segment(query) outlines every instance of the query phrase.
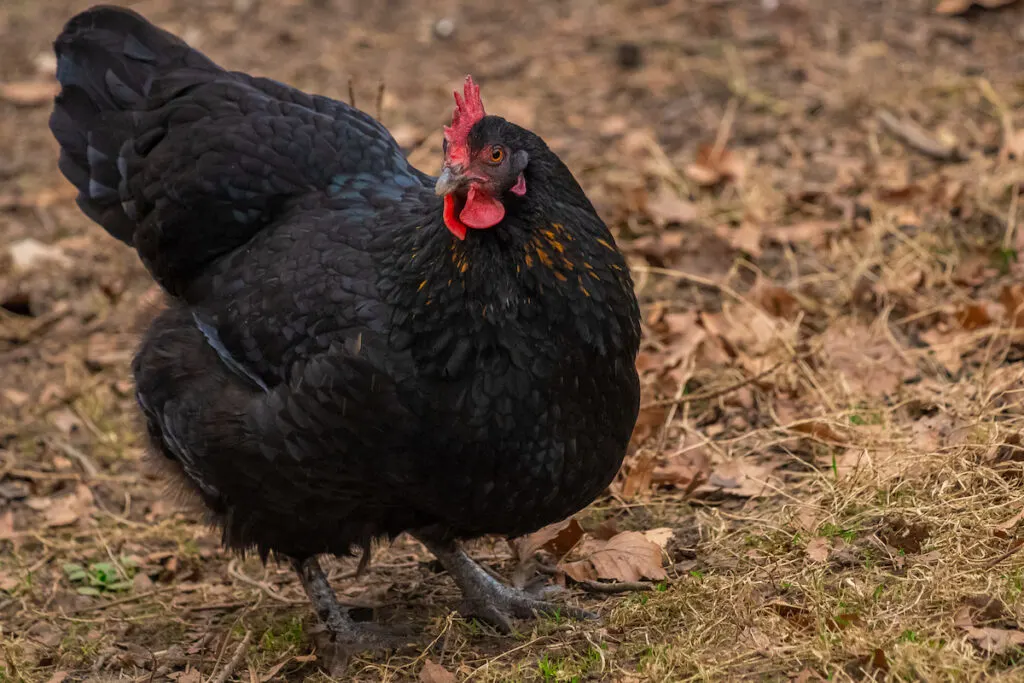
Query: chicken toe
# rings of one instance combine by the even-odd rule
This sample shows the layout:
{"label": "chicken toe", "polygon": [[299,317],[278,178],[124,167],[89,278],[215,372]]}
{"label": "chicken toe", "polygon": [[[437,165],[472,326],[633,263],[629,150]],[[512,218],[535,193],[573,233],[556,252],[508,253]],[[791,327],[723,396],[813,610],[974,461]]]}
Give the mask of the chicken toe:
{"label": "chicken toe", "polygon": [[535,593],[513,588],[498,581],[472,559],[456,543],[438,543],[425,539],[420,539],[438,559],[462,592],[463,600],[460,610],[464,615],[478,618],[492,625],[504,634],[512,631],[512,618],[534,618],[539,615],[564,616],[576,619],[596,619],[597,615],[588,611],[542,599]]}
{"label": "chicken toe", "polygon": [[316,557],[311,557],[304,560],[292,560],[297,573],[318,617],[326,630],[331,643],[340,654],[366,650],[397,648],[410,643],[413,639],[397,631],[391,631],[372,624],[363,624],[353,621],[345,608],[340,605]]}

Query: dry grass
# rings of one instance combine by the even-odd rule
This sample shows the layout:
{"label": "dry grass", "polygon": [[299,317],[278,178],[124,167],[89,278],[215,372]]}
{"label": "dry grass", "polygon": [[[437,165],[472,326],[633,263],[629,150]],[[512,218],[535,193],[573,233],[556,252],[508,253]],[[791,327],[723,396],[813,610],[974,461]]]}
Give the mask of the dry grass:
{"label": "dry grass", "polygon": [[[588,529],[609,521],[622,529],[674,528],[664,559],[669,578],[651,591],[610,597],[574,589],[569,598],[601,613],[599,624],[545,619],[508,638],[451,614],[456,592],[415,541],[377,549],[368,574],[352,580],[353,561],[333,563],[335,585],[360,616],[424,629],[420,648],[352,658],[347,680],[415,681],[430,659],[462,681],[899,680],[1021,680],[1024,568],[1024,458],[1022,454],[1024,353],[1022,229],[1024,62],[1015,31],[1024,21],[1024,6],[952,20],[933,16],[928,2],[783,3],[773,14],[754,2],[427,4],[362,9],[345,2],[185,2],[145,1],[135,7],[187,34],[219,61],[346,99],[353,75],[358,96],[371,103],[378,78],[387,82],[383,118],[427,170],[435,168],[448,86],[469,70],[482,78],[488,108],[533,126],[566,159],[627,246],[645,311],[644,408],[628,466],[610,493],[579,516]],[[116,679],[206,681],[230,671],[230,680],[326,680],[308,607],[289,570],[223,554],[196,514],[177,510],[161,497],[159,480],[144,472],[126,366],[152,298],[149,280],[133,256],[80,216],[58,175],[44,108],[0,103],[0,344],[0,682]],[[78,3],[56,0],[0,6],[0,83],[41,80],[49,42]],[[6,247],[28,236],[59,247],[64,264],[14,271]],[[954,145],[963,161],[934,160],[890,134],[911,118],[940,150]],[[472,550],[506,575],[515,567],[504,541],[484,538]],[[431,39],[429,26],[443,14],[457,20],[452,40]],[[619,66],[624,40],[640,47],[640,68]]]}

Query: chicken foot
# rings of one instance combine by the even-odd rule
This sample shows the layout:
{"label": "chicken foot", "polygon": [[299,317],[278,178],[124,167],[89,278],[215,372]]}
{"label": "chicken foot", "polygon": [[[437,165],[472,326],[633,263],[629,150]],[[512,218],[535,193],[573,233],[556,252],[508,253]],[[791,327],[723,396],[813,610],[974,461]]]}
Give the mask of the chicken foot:
{"label": "chicken foot", "polygon": [[596,619],[597,615],[585,610],[544,600],[542,592],[538,594],[510,587],[498,581],[463,551],[456,542],[440,543],[423,538],[419,538],[437,558],[451,576],[462,593],[463,601],[460,610],[465,616],[476,617],[494,626],[504,634],[512,631],[511,618],[534,618],[539,615],[561,615],[576,619]]}
{"label": "chicken foot", "polygon": [[319,619],[326,629],[332,642],[338,650],[351,652],[361,650],[394,648],[410,643],[411,639],[368,624],[361,624],[352,620],[347,611],[338,601],[316,556],[301,560],[292,560],[295,569]]}

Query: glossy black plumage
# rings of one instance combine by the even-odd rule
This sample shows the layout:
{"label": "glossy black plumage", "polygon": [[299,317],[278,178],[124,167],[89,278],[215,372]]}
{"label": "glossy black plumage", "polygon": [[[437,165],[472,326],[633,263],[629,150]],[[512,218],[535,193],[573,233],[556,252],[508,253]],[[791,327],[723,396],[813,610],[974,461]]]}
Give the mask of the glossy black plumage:
{"label": "glossy black plumage", "polygon": [[61,146],[61,170],[78,189],[82,210],[115,237],[135,247],[152,275],[173,297],[173,304],[152,323],[132,366],[152,443],[205,503],[231,546],[303,558],[366,546],[371,538],[410,531],[439,542],[491,533],[518,535],[560,519],[587,505],[608,484],[621,463],[638,410],[638,383],[634,364],[639,338],[638,310],[627,268],[610,235],[570,173],[537,136],[494,116],[478,122],[473,139],[498,139],[511,149],[527,151],[526,196],[504,196],[505,221],[457,240],[445,227],[432,178],[409,166],[388,132],[371,117],[341,102],[309,95],[266,79],[223,70],[177,39],[128,10],[99,7],[74,16],[56,42],[60,91],[50,125]]}

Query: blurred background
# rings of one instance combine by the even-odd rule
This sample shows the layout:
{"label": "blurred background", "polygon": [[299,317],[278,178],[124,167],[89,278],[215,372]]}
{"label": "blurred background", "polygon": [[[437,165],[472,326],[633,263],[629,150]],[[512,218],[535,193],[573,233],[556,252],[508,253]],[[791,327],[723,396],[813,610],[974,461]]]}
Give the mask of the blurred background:
{"label": "blurred background", "polygon": [[[1017,543],[1022,484],[998,473],[1019,465],[1023,282],[1024,3],[1001,0],[670,0],[356,1],[342,0],[149,0],[125,3],[224,65],[348,101],[380,118],[422,171],[439,171],[442,126],[450,120],[453,89],[472,73],[488,109],[540,134],[571,168],[628,253],[645,313],[644,404],[628,463],[606,499],[584,515],[588,523],[673,530],[663,545],[672,589],[608,604],[606,626],[542,631],[528,646],[478,634],[444,610],[453,593],[410,541],[377,553],[377,572],[345,586],[347,600],[378,611],[400,609],[445,638],[428,655],[459,680],[655,680],[873,676],[893,671],[933,679],[1005,672],[1020,658],[1020,559],[1008,558],[991,576],[979,568]],[[304,600],[288,573],[224,555],[197,516],[177,511],[141,469],[129,367],[132,349],[160,297],[134,254],[83,217],[57,167],[57,146],[46,126],[55,85],[51,43],[68,17],[88,4],[61,0],[4,0],[0,7],[0,635],[4,641],[0,681],[157,675],[192,681],[249,628],[255,649],[237,676],[304,678],[318,667],[303,627]],[[363,680],[457,680],[421,677],[424,656],[359,659],[351,675]],[[975,593],[995,596],[999,624],[985,626],[958,612]],[[483,555],[507,570],[513,558],[502,543],[482,542]],[[978,634],[983,627],[1004,631],[997,642]],[[957,493],[942,487],[951,477],[963,483]],[[913,597],[933,590],[928,605]]]}

